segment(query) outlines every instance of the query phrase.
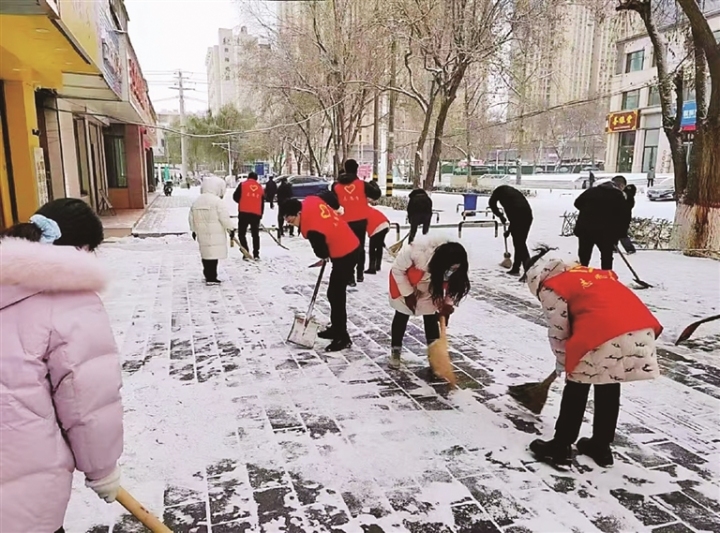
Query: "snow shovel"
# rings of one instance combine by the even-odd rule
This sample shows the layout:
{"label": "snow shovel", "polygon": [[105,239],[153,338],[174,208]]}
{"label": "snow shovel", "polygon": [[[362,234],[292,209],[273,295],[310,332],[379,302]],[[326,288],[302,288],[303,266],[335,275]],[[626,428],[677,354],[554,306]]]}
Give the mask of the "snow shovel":
{"label": "snow shovel", "polygon": [[129,512],[136,518],[149,530],[154,533],[172,533],[171,529],[166,526],[131,495],[126,490],[121,487],[118,492],[116,500]]}
{"label": "snow shovel", "polygon": [[621,257],[633,275],[634,277],[634,281],[639,285],[638,289],[645,289],[652,288],[654,287],[650,284],[641,280],[636,272],[626,257],[620,249],[616,245],[615,249]]}
{"label": "snow shovel", "polygon": [[401,240],[394,244],[388,247],[387,246],[387,250],[394,258],[398,254],[400,250],[401,250],[405,240],[408,238],[409,234],[408,232]]}
{"label": "snow shovel", "polygon": [[317,268],[323,266],[325,262],[326,261],[322,259],[310,265],[309,266],[308,268]]}
{"label": "snow shovel", "polygon": [[705,323],[720,319],[720,315],[715,315],[697,321],[691,324],[684,329],[678,338],[675,344],[676,346],[685,341],[689,339],[699,326]]}
{"label": "snow shovel", "polygon": [[312,315],[314,307],[318,294],[327,262],[323,261],[310,304],[305,317],[297,315],[294,320],[293,325],[288,336],[287,341],[305,348],[313,348],[316,340],[320,325],[312,319]]}
{"label": "snow shovel", "polygon": [[272,231],[264,227],[264,225],[260,225],[260,229],[265,232],[282,248],[289,251],[290,249],[281,243],[281,242],[272,232]]}
{"label": "snow shovel", "polygon": [[449,383],[453,390],[456,386],[456,378],[453,367],[450,360],[446,330],[446,319],[443,315],[440,319],[440,338],[431,343],[428,349],[428,356],[430,365],[435,375],[444,379]]}
{"label": "snow shovel", "polygon": [[235,243],[239,248],[244,257],[249,260],[254,260],[254,258],[246,248],[240,244],[236,237],[232,237],[231,242],[231,248],[233,243]]}
{"label": "snow shovel", "polygon": [[508,391],[509,395],[519,403],[535,414],[540,414],[546,403],[550,386],[557,379],[558,375],[554,370],[543,382],[532,382],[519,385],[509,386]]}

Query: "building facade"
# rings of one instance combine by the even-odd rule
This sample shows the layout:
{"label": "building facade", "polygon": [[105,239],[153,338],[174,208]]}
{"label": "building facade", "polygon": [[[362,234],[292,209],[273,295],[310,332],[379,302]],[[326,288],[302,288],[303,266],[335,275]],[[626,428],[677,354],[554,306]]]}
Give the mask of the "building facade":
{"label": "building facade", "polygon": [[218,29],[218,44],[209,48],[206,57],[206,66],[208,85],[208,102],[210,111],[216,115],[223,106],[232,105],[239,109],[247,108],[252,109],[256,108],[260,103],[256,93],[253,89],[251,81],[243,76],[243,66],[250,53],[259,45],[257,38],[249,34],[246,26],[233,29]]}
{"label": "building facade", "polygon": [[[606,171],[644,173],[652,169],[657,173],[672,173],[673,169],[669,143],[663,131],[659,92],[657,86],[658,78],[653,47],[647,34],[637,34],[617,43],[615,74],[612,78],[610,108],[607,118]],[[687,56],[684,34],[682,30],[675,27],[667,27],[663,33],[668,42],[667,54],[669,70],[675,69]],[[695,92],[691,85],[684,95],[682,129],[684,143],[691,149],[695,126]],[[720,11],[707,13],[708,22],[716,37],[720,42]]]}
{"label": "building facade", "polygon": [[155,185],[148,180],[148,169],[152,167],[152,150],[155,116],[138,61],[127,33],[128,17],[122,0],[99,0],[95,2],[77,2],[73,0],[19,0],[0,4],[0,135],[0,190],[3,227],[28,219],[37,208],[48,200],[65,197],[82,198],[101,214],[116,209],[145,207],[148,193]]}

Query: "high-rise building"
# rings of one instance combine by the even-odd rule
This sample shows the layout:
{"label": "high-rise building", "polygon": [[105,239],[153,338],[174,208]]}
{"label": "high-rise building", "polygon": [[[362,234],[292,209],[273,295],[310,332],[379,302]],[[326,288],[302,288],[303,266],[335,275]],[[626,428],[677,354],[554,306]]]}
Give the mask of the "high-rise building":
{"label": "high-rise building", "polygon": [[245,62],[259,45],[257,38],[249,34],[246,26],[233,29],[218,29],[218,44],[209,48],[206,57],[206,67],[208,83],[208,104],[211,111],[216,114],[223,106],[233,105],[239,109],[254,108],[259,104],[257,95],[250,81],[243,77],[243,66]]}

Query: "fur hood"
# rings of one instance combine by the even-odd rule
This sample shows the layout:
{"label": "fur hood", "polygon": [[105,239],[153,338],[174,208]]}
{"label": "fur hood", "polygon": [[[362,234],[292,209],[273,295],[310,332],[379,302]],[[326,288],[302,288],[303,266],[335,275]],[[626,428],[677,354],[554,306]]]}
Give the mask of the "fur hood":
{"label": "fur hood", "polygon": [[91,253],[71,247],[43,244],[15,238],[5,238],[0,241],[0,309],[15,302],[13,302],[39,292],[78,292],[87,291],[98,292],[104,289],[108,281],[100,261]]}
{"label": "fur hood", "polygon": [[224,198],[226,191],[227,185],[224,179],[218,177],[212,176],[204,178],[201,184],[201,194],[211,194],[219,197],[220,198]]}
{"label": "fur hood", "polygon": [[533,296],[538,297],[539,292],[543,283],[549,279],[570,269],[573,265],[567,264],[560,259],[549,259],[545,260],[541,259],[534,264],[527,272],[527,281],[528,287]]}
{"label": "fur hood", "polygon": [[410,256],[414,265],[421,270],[427,271],[428,264],[431,260],[436,249],[441,245],[452,241],[453,239],[446,235],[439,234],[427,235],[417,237],[410,246]]}

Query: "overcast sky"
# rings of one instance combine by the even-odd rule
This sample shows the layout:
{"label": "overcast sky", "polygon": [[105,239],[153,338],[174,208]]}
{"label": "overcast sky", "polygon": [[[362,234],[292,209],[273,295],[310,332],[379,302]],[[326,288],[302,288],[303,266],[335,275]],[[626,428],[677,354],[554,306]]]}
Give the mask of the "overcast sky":
{"label": "overcast sky", "polygon": [[172,72],[181,69],[187,72],[196,83],[189,84],[195,91],[187,93],[186,108],[190,111],[204,110],[207,106],[207,92],[205,59],[208,47],[218,43],[218,28],[231,28],[243,24],[248,26],[251,33],[256,33],[253,18],[243,13],[239,2],[232,0],[125,0],[130,19],[129,28],[131,39],[146,78],[150,86],[150,95],[157,112],[178,109],[177,93],[166,88],[172,85]]}

